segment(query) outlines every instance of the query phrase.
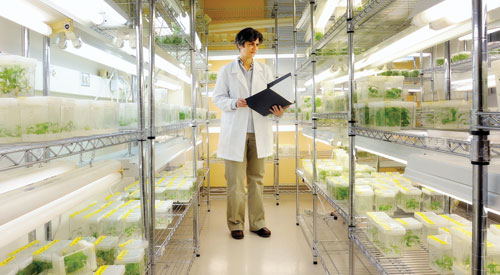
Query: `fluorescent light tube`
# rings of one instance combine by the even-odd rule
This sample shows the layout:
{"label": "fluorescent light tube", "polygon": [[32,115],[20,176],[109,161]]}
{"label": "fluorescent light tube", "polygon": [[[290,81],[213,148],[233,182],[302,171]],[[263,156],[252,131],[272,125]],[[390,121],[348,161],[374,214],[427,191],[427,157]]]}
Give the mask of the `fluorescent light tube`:
{"label": "fluorescent light tube", "polygon": [[321,13],[319,17],[315,27],[319,29],[324,30],[328,22],[330,17],[331,17],[337,6],[339,1],[337,0],[326,0]]}
{"label": "fluorescent light tube", "polygon": [[[472,33],[469,34],[464,36],[463,36],[458,39],[461,41],[468,40],[472,40]],[[500,31],[500,27],[496,28],[493,28],[488,30],[487,33],[490,34],[495,32]]]}
{"label": "fluorescent light tube", "polygon": [[82,21],[86,23],[91,23],[97,25],[104,23],[104,18],[96,8],[95,1],[91,1],[95,3],[89,3],[88,1],[74,0],[39,0],[48,5],[65,15],[71,18]]}
{"label": "fluorescent light tube", "polygon": [[171,90],[180,90],[181,88],[181,86],[177,84],[161,80],[157,80],[155,84],[155,86]]}
{"label": "fluorescent light tube", "polygon": [[112,21],[108,23],[120,25],[124,25],[129,21],[111,6],[108,4],[106,0],[93,0],[93,1],[105,14],[106,19]]}
{"label": "fluorescent light tube", "polygon": [[40,10],[25,1],[2,1],[2,6],[0,9],[0,16],[45,36],[50,36],[52,33],[52,28],[48,24],[44,23],[44,19],[41,14]]}
{"label": "fluorescent light tube", "polygon": [[407,161],[401,159],[388,155],[375,151],[359,146],[354,146],[358,149],[362,151],[368,152],[376,155],[381,156],[385,158],[390,159],[397,162],[407,165]]}
{"label": "fluorescent light tube", "polygon": [[68,43],[65,51],[66,51],[84,58],[88,59],[106,66],[112,67],[114,68],[132,75],[136,75],[136,65],[130,62],[126,61],[119,57],[99,49],[84,43],[83,42],[81,47],[77,49],[73,47],[72,43]]}

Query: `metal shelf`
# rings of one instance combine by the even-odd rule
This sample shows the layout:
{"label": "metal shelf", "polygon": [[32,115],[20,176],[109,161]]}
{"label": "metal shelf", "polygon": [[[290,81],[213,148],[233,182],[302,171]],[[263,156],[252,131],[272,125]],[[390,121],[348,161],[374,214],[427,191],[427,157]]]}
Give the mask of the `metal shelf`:
{"label": "metal shelf", "polygon": [[80,154],[93,151],[100,149],[136,141],[139,135],[138,131],[126,131],[117,133],[82,137],[78,137],[46,142],[12,144],[8,144],[0,146],[0,160],[7,163],[0,168],[0,171],[31,165],[56,159]]}
{"label": "metal shelf", "polygon": [[193,195],[190,201],[185,203],[174,203],[173,205],[174,219],[170,225],[173,225],[163,230],[157,230],[154,243],[155,249],[155,254],[157,258],[162,256],[167,246],[178,229],[182,222],[186,216],[192,205],[196,196],[199,196],[199,191],[201,186],[209,173],[209,169],[206,169],[203,177],[198,181],[196,190]]}
{"label": "metal shelf", "polygon": [[[328,202],[340,215],[345,221],[347,221],[349,217],[348,213],[344,209],[345,206],[343,206],[337,203],[337,202],[330,198],[330,196],[323,191],[317,184],[314,184],[316,188],[318,194],[319,194],[325,198]],[[299,176],[308,188],[312,191],[313,187],[309,181],[309,180],[305,178],[304,173],[304,172],[300,170],[296,170],[297,175]]]}
{"label": "metal shelf", "polygon": [[191,123],[189,122],[181,122],[179,123],[175,123],[157,127],[156,134],[158,136],[166,135],[173,132],[185,129],[191,126]]}
{"label": "metal shelf", "polygon": [[480,118],[484,126],[483,126],[477,127],[481,129],[494,130],[500,130],[500,112],[481,112],[476,114],[481,117]]}
{"label": "metal shelf", "polygon": [[347,120],[348,116],[347,117],[347,112],[339,112],[335,113],[313,113],[312,116],[313,118],[322,119],[340,119]]}
{"label": "metal shelf", "polygon": [[388,258],[383,255],[375,245],[369,241],[363,229],[357,229],[351,237],[357,246],[367,258],[374,266],[379,274],[389,275],[390,274],[439,274],[429,267],[429,252],[422,248],[415,250],[404,251],[402,257],[394,258]]}

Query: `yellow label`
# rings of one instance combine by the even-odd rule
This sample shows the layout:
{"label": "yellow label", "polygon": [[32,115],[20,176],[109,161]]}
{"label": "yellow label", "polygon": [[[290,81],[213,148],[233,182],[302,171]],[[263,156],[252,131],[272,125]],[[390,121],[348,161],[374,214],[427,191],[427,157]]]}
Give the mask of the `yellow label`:
{"label": "yellow label", "polygon": [[403,186],[398,182],[397,185],[399,187],[406,191],[409,191],[407,188]]}
{"label": "yellow label", "polygon": [[448,233],[450,233],[449,229],[444,227],[441,227],[440,229]]}
{"label": "yellow label", "polygon": [[134,242],[134,240],[129,240],[119,245],[122,249],[123,248],[128,245]]}
{"label": "yellow label", "polygon": [[183,179],[179,185],[179,187],[183,186],[185,183],[185,179]]}
{"label": "yellow label", "polygon": [[438,242],[439,243],[446,245],[449,243],[447,242],[442,240],[433,235],[429,235],[428,237]]}
{"label": "yellow label", "polygon": [[46,245],[41,248],[33,253],[33,255],[38,255],[44,252],[52,246],[58,242],[59,242],[59,240],[55,240]]}
{"label": "yellow label", "polygon": [[429,224],[435,224],[434,222],[429,219],[426,215],[421,212],[414,212],[418,215],[425,221]]}
{"label": "yellow label", "polygon": [[9,257],[4,260],[5,261],[0,262],[0,266],[4,266],[10,262],[14,259],[15,259],[15,256],[11,256]]}
{"label": "yellow label", "polygon": [[95,202],[91,204],[87,207],[86,208],[76,212],[73,213],[68,217],[72,218],[77,215],[88,210],[93,206],[97,204]]}
{"label": "yellow label", "polygon": [[400,222],[400,223],[405,225],[409,225],[407,222],[400,218],[396,218],[398,219],[394,219],[399,222]]}
{"label": "yellow label", "polygon": [[75,245],[82,240],[82,237],[78,237],[74,240],[73,241],[69,246],[70,246],[70,247]]}
{"label": "yellow label", "polygon": [[136,200],[130,200],[128,201],[122,205],[120,206],[119,207],[119,208],[123,208],[129,205],[135,201]]}
{"label": "yellow label", "polygon": [[104,210],[102,209],[103,208],[99,209],[85,216],[84,215],[84,219],[87,219],[100,212]]}
{"label": "yellow label", "polygon": [[453,227],[457,230],[460,231],[465,234],[469,236],[470,237],[472,237],[472,232],[469,231],[464,229],[465,228],[457,227]]}
{"label": "yellow label", "polygon": [[442,217],[456,224],[457,225],[464,227],[465,225],[457,221],[452,218],[445,215],[439,215]]}
{"label": "yellow label", "polygon": [[106,208],[115,202],[113,201],[111,201],[107,203],[100,208],[102,209]]}
{"label": "yellow label", "polygon": [[118,209],[113,209],[113,210],[106,214],[103,218],[103,219],[107,219],[116,212],[117,212]]}
{"label": "yellow label", "polygon": [[131,197],[138,195],[136,194],[139,193],[140,190],[138,190],[140,189],[136,190],[130,194],[130,198]]}
{"label": "yellow label", "polygon": [[95,247],[96,246],[102,242],[107,236],[100,236],[94,243]]}
{"label": "yellow label", "polygon": [[120,192],[119,192],[112,194],[106,197],[105,200],[109,200],[110,199],[114,196],[116,196],[120,194]]}
{"label": "yellow label", "polygon": [[129,215],[130,217],[130,215],[134,210],[135,209],[131,209],[127,211],[121,219],[121,220],[125,220]]}
{"label": "yellow label", "polygon": [[136,181],[128,186],[127,187],[126,186],[124,190],[128,190],[132,188],[134,186],[139,183],[139,180]]}
{"label": "yellow label", "polygon": [[128,250],[124,250],[118,255],[117,260],[123,260],[124,256],[128,253]]}
{"label": "yellow label", "polygon": [[104,272],[108,267],[107,265],[104,265],[102,266],[98,269],[94,275],[102,275]]}
{"label": "yellow label", "polygon": [[40,240],[36,240],[34,241],[33,241],[22,247],[8,254],[10,256],[12,256],[19,253],[20,252],[38,243],[39,241]]}
{"label": "yellow label", "polygon": [[157,180],[156,184],[157,185],[164,181],[165,179],[165,177],[161,178],[158,182]]}
{"label": "yellow label", "polygon": [[400,181],[394,178],[391,179],[395,182],[395,183],[399,185],[400,183]]}
{"label": "yellow label", "polygon": [[498,228],[496,229],[500,229],[500,225],[498,224],[493,225]]}

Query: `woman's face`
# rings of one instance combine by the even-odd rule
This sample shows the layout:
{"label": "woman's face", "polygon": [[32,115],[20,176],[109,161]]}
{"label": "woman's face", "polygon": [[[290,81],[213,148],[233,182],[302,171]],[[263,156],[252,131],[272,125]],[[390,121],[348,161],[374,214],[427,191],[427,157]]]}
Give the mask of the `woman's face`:
{"label": "woman's face", "polygon": [[244,46],[238,45],[238,47],[240,50],[240,55],[243,57],[249,57],[253,58],[257,52],[259,47],[260,43],[259,39],[256,40],[252,42],[245,41]]}

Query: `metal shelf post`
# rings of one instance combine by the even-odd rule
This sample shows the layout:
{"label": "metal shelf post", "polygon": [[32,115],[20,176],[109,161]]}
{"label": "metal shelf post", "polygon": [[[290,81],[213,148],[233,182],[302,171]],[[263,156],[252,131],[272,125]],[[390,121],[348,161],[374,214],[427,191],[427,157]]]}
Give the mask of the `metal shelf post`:
{"label": "metal shelf post", "polygon": [[487,90],[487,70],[488,66],[487,61],[487,16],[486,1],[480,0],[472,0],[472,8],[473,64],[473,98],[471,132],[472,136],[470,158],[473,169],[473,220],[472,253],[472,274],[485,274],[487,225],[487,213],[485,208],[487,204],[488,188],[488,167],[490,159],[490,149],[488,137],[490,131],[478,127],[482,126],[483,121],[477,113],[482,111],[486,108]]}
{"label": "metal shelf post", "polygon": [[349,268],[350,274],[355,274],[354,268],[355,250],[355,244],[353,238],[355,231],[354,199],[355,175],[355,133],[352,128],[355,126],[355,121],[353,101],[354,87],[354,40],[353,42],[354,34],[353,9],[353,0],[347,0],[347,20],[346,24],[347,28],[348,50],[348,96],[348,128],[349,150],[349,214],[348,227],[349,249]]}
{"label": "metal shelf post", "polygon": [[[208,46],[209,42],[208,35],[208,26],[205,32],[206,43],[205,45],[206,61],[207,65],[205,70],[206,74],[206,82],[205,86],[206,94],[206,106],[207,110],[206,117],[206,133],[207,137],[206,142],[207,143],[206,160],[207,170],[210,171],[210,146],[209,144],[210,140],[209,131],[210,121],[209,117],[210,107],[208,91],[209,91],[208,86],[209,72],[208,61],[209,63],[208,54]],[[207,211],[210,212],[210,172],[209,174],[208,172],[206,182],[207,180]]]}
{"label": "metal shelf post", "polygon": [[444,44],[444,66],[445,70],[444,75],[444,95],[446,100],[451,100],[451,41],[446,41]]}
{"label": "metal shelf post", "polygon": [[[154,25],[156,13],[156,0],[149,0],[149,54],[150,52],[149,61],[149,77],[148,82],[149,90],[149,128],[147,140],[148,146],[148,159],[147,172],[149,184],[149,194],[148,198],[149,202],[149,209],[150,217],[148,221],[149,225],[149,237],[151,242],[154,242],[155,238],[155,179],[156,169],[154,160],[155,158],[155,141],[156,137],[155,116],[155,102],[154,89],[155,67],[155,32]],[[155,268],[155,246],[151,243],[148,247],[149,255],[149,264],[148,269],[150,270],[150,274],[154,275],[156,271]]]}
{"label": "metal shelf post", "polygon": [[[191,123],[192,133],[193,155],[193,177],[197,179],[197,153],[196,136],[197,132],[196,113],[196,81],[195,74],[196,50],[196,46],[194,42],[196,38],[196,21],[195,0],[190,0],[190,33],[191,41],[193,42],[190,46],[190,62],[191,84],[192,119]],[[198,185],[193,196],[193,238],[194,254],[198,257],[200,256],[199,251],[199,187]]]}
{"label": "metal shelf post", "polygon": [[[151,244],[153,240],[149,236],[149,224],[148,197],[146,168],[145,165],[147,165],[146,158],[145,120],[144,99],[144,73],[143,50],[143,10],[142,6],[143,2],[142,0],[135,0],[136,8],[136,17],[135,28],[137,40],[136,54],[137,58],[136,60],[137,64],[137,94],[138,116],[138,126],[139,130],[138,143],[138,157],[140,193],[140,197],[142,208],[142,217],[144,228],[144,233],[146,240]],[[149,253],[146,253],[146,261],[148,268],[152,260],[151,259]]]}
{"label": "metal shelf post", "polygon": [[[293,74],[294,81],[293,82],[294,87],[295,107],[295,145],[296,143],[295,150],[295,167],[296,165],[295,171],[297,171],[299,167],[299,130],[298,107],[298,100],[297,89],[298,81],[297,76],[298,78],[297,69],[297,39],[296,6],[296,0],[293,0],[293,14],[292,18],[293,26],[293,38],[294,48],[293,53],[294,57]],[[296,225],[299,225],[300,215],[299,192],[299,176],[295,172],[296,184]]]}
{"label": "metal shelf post", "polygon": [[[316,152],[317,122],[317,118],[313,116],[312,119],[313,141],[313,146],[312,150],[313,154],[312,159],[313,181],[312,183],[313,205],[313,245],[312,243],[313,251],[313,263],[317,264],[318,257],[317,224],[317,200],[318,194],[316,184],[317,179],[316,166]],[[310,14],[311,48],[311,54],[312,76],[312,113],[316,113],[316,85],[315,81],[316,67],[316,54],[314,42],[314,11],[315,1],[313,0],[310,3]]]}
{"label": "metal shelf post", "polygon": [[[274,167],[273,174],[276,204],[279,205],[279,118],[275,117],[276,134],[275,135],[275,150]],[[276,80],[279,76],[278,73],[279,65],[278,52],[279,54],[278,45],[279,36],[278,25],[278,9],[279,3],[275,1],[273,10],[274,16],[275,21],[274,34],[275,64],[275,76]]]}

